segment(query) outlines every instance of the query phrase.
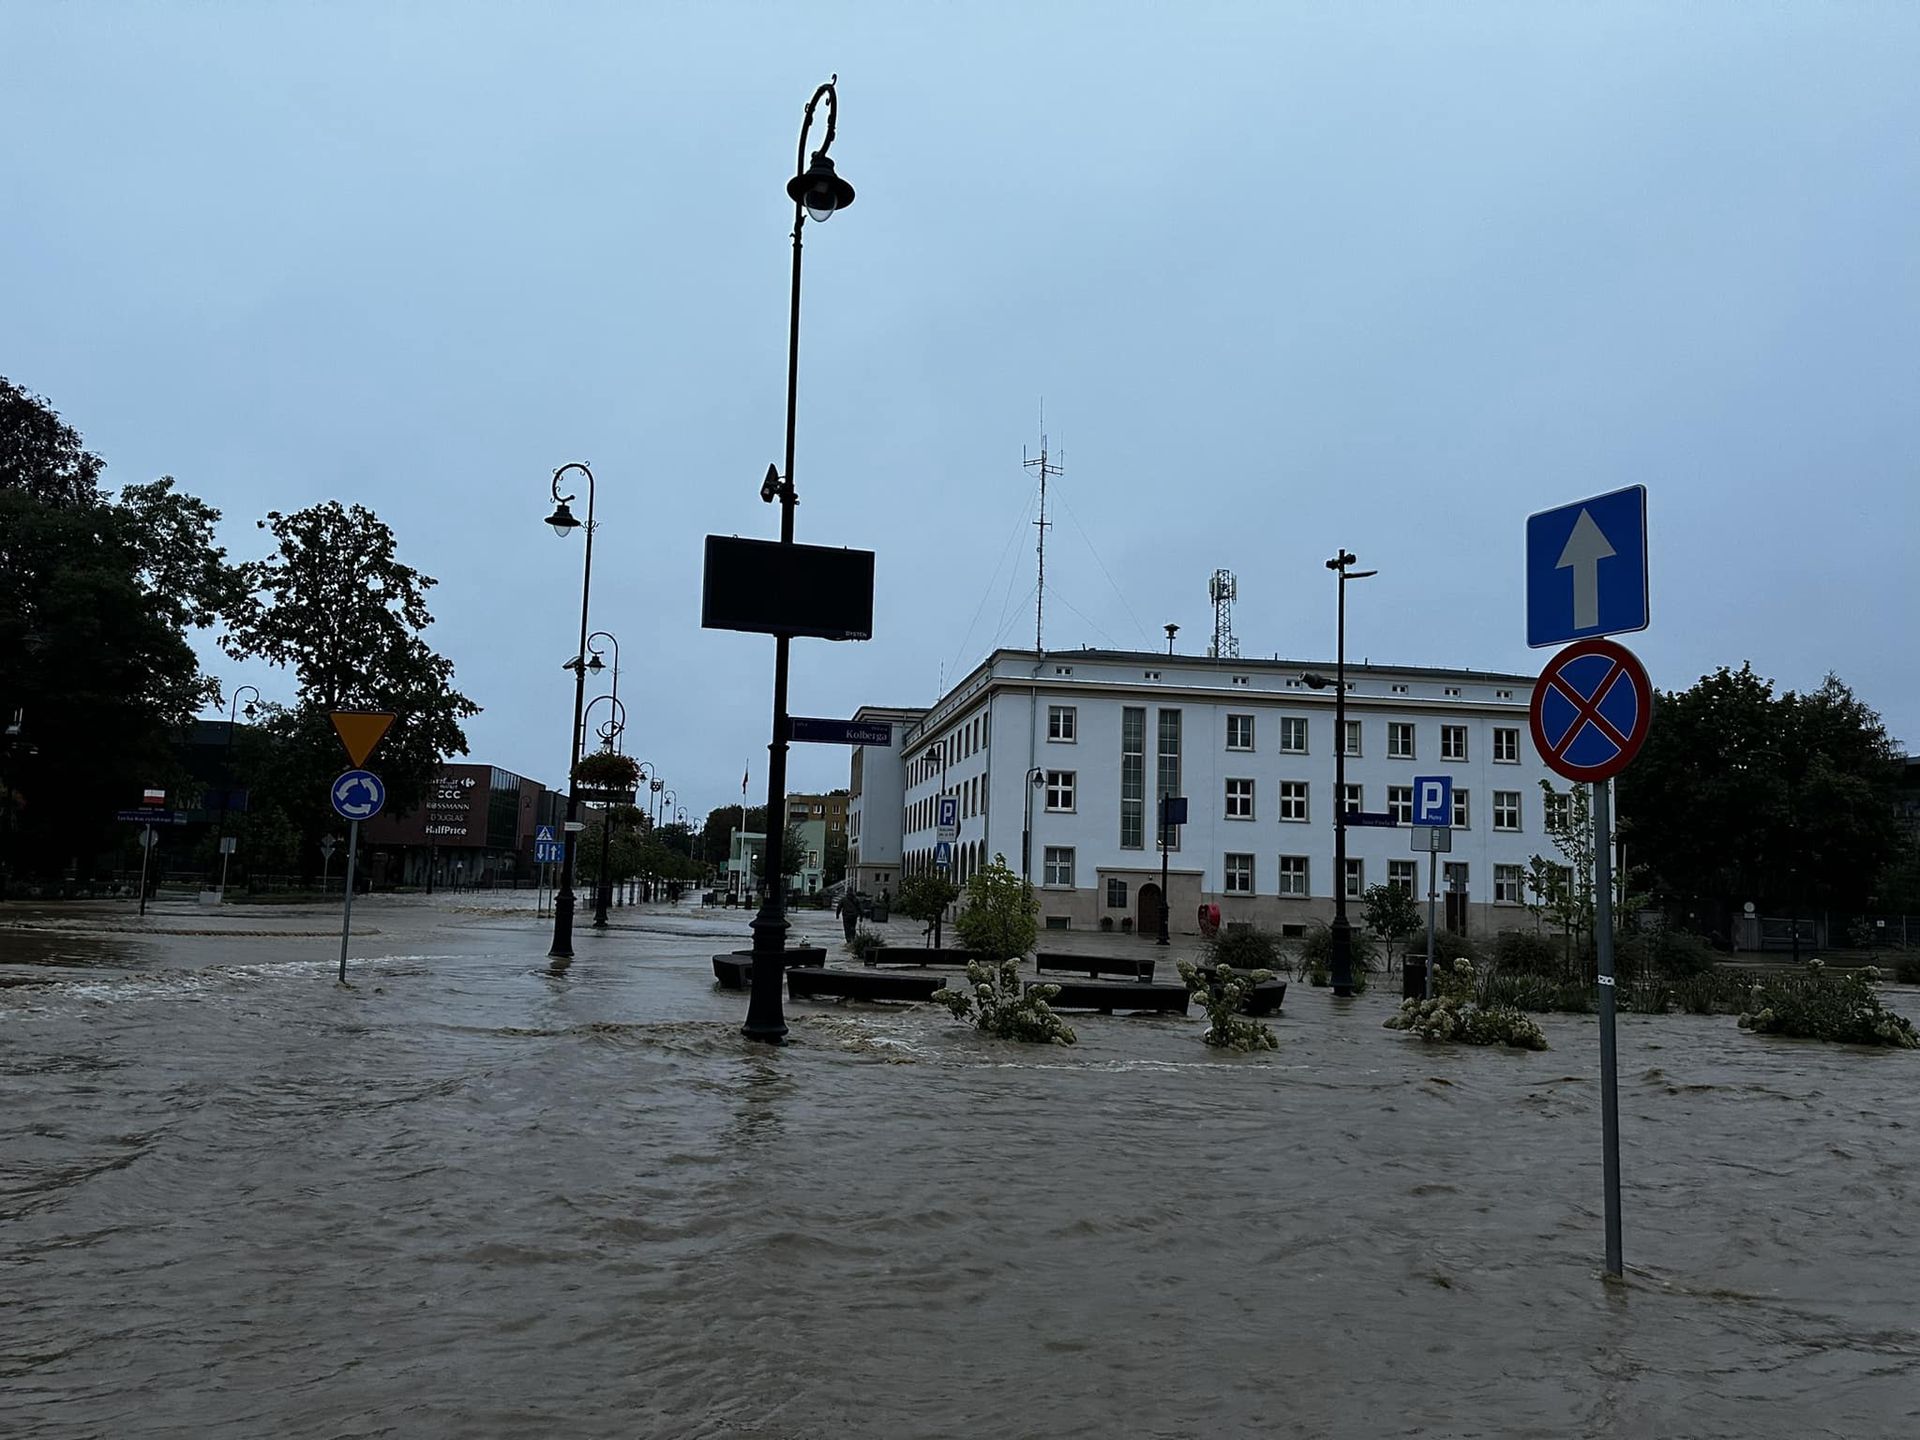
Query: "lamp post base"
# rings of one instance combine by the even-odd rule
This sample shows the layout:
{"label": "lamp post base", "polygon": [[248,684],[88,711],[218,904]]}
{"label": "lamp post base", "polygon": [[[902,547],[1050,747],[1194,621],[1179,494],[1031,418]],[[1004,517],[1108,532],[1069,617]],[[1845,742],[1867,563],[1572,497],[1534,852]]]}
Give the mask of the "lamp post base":
{"label": "lamp post base", "polygon": [[784,939],[790,927],[779,904],[770,896],[749,926],[753,936],[751,982],[748,1012],[741,1033],[751,1039],[773,1045],[782,1044],[788,1032],[783,1013],[783,994],[785,983]]}
{"label": "lamp post base", "polygon": [[555,933],[548,957],[555,963],[551,967],[556,974],[565,970],[573,958],[572,932],[575,898],[571,890],[564,890],[554,899],[555,921]]}
{"label": "lamp post base", "polygon": [[1338,998],[1350,998],[1354,996],[1351,941],[1351,923],[1341,914],[1330,925],[1329,962],[1330,977],[1333,995]]}

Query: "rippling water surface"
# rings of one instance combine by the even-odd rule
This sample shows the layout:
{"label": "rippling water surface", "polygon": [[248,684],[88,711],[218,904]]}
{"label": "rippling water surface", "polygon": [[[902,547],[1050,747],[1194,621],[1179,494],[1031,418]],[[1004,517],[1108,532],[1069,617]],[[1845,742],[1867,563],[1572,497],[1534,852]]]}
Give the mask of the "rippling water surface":
{"label": "rippling water surface", "polygon": [[1549,1019],[1547,1054],[1453,1052],[1382,1030],[1383,996],[1337,1009],[1323,992],[1295,993],[1271,1057],[1214,1058],[1190,1021],[1085,1018],[1072,1051],[984,1042],[932,1011],[790,1005],[794,1044],[774,1053],[738,1038],[743,996],[712,991],[707,955],[744,942],[742,920],[627,911],[613,934],[583,934],[571,974],[550,978],[532,916],[396,901],[367,904],[351,989],[335,987],[324,913],[273,917],[283,936],[172,933],[62,920],[0,931],[0,1428],[5,1437],[942,1436],[1914,1436],[1920,1426],[1920,1057],[1759,1040],[1720,1018],[1622,1019],[1627,1285],[1601,1284],[1596,1043],[1591,1021]]}

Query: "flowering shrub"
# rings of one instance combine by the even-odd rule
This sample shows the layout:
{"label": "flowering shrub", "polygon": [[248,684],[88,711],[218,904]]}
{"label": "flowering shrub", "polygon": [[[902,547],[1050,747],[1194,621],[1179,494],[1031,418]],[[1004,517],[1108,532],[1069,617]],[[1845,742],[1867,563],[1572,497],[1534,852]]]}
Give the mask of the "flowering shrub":
{"label": "flowering shrub", "polygon": [[864,963],[876,951],[885,945],[884,938],[876,932],[864,926],[859,926],[851,939],[846,942],[845,948]]}
{"label": "flowering shrub", "polygon": [[1767,978],[1752,986],[1748,1009],[1739,1015],[1739,1027],[1761,1033],[1845,1043],[1920,1048],[1920,1037],[1911,1021],[1883,1008],[1873,987],[1879,971],[1870,969],[1845,976],[1829,974],[1819,959],[1808,960],[1800,975],[1785,974]]}
{"label": "flowering shrub", "polygon": [[1482,1045],[1503,1044],[1517,1048],[1543,1050],[1549,1047],[1537,1023],[1510,1006],[1480,1004],[1475,1001],[1475,970],[1471,961],[1461,956],[1448,969],[1436,965],[1434,977],[1435,998],[1403,1001],[1398,1011],[1384,1022],[1386,1028],[1411,1031],[1426,1040]]}
{"label": "flowering shrub", "polygon": [[1177,969],[1192,998],[1199,1001],[1211,1022],[1204,1038],[1207,1045],[1239,1052],[1277,1048],[1277,1038],[1269,1026],[1238,1013],[1258,984],[1276,978],[1273,971],[1266,969],[1239,971],[1224,963],[1202,968],[1182,959]]}
{"label": "flowering shrub", "polygon": [[995,1037],[1035,1043],[1075,1044],[1078,1036],[1046,1003],[1059,993],[1059,985],[1040,984],[1027,991],[1020,981],[1018,960],[1009,959],[995,965],[972,960],[966,968],[970,989],[947,986],[935,992],[933,999],[946,1005],[959,1020],[971,1019],[978,1029]]}

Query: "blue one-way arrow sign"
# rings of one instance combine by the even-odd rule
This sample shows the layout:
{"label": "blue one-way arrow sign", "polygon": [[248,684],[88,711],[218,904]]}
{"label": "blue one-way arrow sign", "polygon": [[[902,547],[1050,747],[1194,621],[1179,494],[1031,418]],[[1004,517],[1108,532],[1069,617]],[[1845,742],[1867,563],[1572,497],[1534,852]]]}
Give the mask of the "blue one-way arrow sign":
{"label": "blue one-way arrow sign", "polygon": [[1646,629],[1649,623],[1646,500],[1645,486],[1634,486],[1529,516],[1526,529],[1527,644],[1532,648],[1555,646],[1575,639]]}

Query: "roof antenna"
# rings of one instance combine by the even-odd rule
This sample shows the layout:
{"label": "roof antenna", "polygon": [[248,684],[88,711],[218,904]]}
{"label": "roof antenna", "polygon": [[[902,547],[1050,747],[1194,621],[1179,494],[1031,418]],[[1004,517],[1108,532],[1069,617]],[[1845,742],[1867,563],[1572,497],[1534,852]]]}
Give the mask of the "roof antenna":
{"label": "roof antenna", "polygon": [[1049,477],[1063,475],[1062,465],[1050,463],[1047,437],[1044,425],[1044,398],[1040,405],[1040,451],[1037,457],[1029,457],[1023,445],[1023,467],[1037,472],[1040,486],[1038,519],[1035,523],[1038,528],[1036,606],[1036,654],[1043,651],[1043,630],[1045,571],[1044,567],[1046,530],[1051,526],[1046,517],[1047,481]]}

